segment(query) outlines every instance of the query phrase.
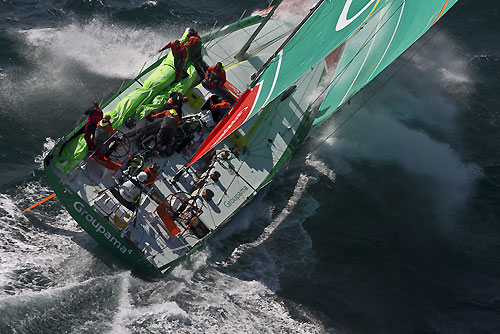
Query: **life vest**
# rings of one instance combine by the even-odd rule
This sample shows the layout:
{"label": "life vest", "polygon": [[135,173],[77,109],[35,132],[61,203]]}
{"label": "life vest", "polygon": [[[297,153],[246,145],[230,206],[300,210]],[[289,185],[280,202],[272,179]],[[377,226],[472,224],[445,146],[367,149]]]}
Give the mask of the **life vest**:
{"label": "life vest", "polygon": [[213,111],[227,108],[231,108],[231,104],[228,102],[224,100],[223,99],[220,103],[214,104],[211,107],[210,105],[210,110]]}
{"label": "life vest", "polygon": [[183,95],[181,94],[176,95],[172,94],[168,101],[169,102],[171,106],[175,106],[175,105],[179,107],[179,108],[182,107],[183,103]]}
{"label": "life vest", "polygon": [[177,122],[177,128],[180,122],[180,117],[178,112],[174,109],[168,109],[170,110],[165,110],[154,115],[151,117],[157,118],[166,117],[170,117],[174,118]]}
{"label": "life vest", "polygon": [[196,33],[190,36],[188,41],[185,45],[189,48],[191,48],[197,43],[201,41],[200,36]]}
{"label": "life vest", "polygon": [[144,183],[144,185],[149,187],[153,185],[155,181],[157,176],[158,176],[158,172],[154,173],[151,169],[152,165],[149,165],[144,171],[148,176],[147,180]]}
{"label": "life vest", "polygon": [[174,55],[174,57],[180,55],[185,59],[187,58],[187,50],[184,44],[185,43],[183,43],[179,41],[179,45],[177,47],[174,40],[165,46],[164,49],[171,48],[172,51]]}
{"label": "life vest", "polygon": [[99,123],[99,127],[106,131],[109,134],[113,134],[115,130],[113,128],[111,122],[103,118]]}
{"label": "life vest", "polygon": [[228,102],[224,100],[223,99],[220,103],[214,104],[210,106],[210,109],[212,114],[213,120],[217,123],[218,123],[227,115],[227,111],[231,108],[231,104]]}
{"label": "life vest", "polygon": [[180,117],[178,113],[175,109],[169,109],[171,110],[166,110],[165,116],[168,117],[170,116],[171,117],[175,119],[177,123],[176,125],[178,128],[180,121]]}
{"label": "life vest", "polygon": [[193,57],[197,58],[201,56],[202,47],[201,43],[201,39],[199,35],[196,33],[192,35],[191,35],[188,42],[184,45],[188,48],[190,52],[190,58],[194,58]]}
{"label": "life vest", "polygon": [[224,84],[226,81],[226,74],[224,69],[222,67],[220,71],[218,71],[215,64],[207,69],[207,77],[210,81],[214,81],[217,80],[221,82],[221,84]]}

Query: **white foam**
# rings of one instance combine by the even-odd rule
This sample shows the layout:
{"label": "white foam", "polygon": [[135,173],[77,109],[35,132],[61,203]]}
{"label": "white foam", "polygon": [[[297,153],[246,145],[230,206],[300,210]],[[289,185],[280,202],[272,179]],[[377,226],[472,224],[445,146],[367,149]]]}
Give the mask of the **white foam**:
{"label": "white foam", "polygon": [[327,177],[331,182],[335,182],[336,178],[336,175],[334,170],[327,166],[327,164],[319,158],[314,155],[314,153],[308,153],[305,159],[305,164],[311,167],[315,170],[321,175],[323,175]]}
{"label": "white foam", "polygon": [[133,312],[133,308],[131,304],[131,298],[129,293],[130,285],[130,274],[131,273],[128,272],[120,274],[120,284],[118,306],[118,310],[115,314],[111,325],[112,329],[111,329],[110,333],[122,334],[131,333],[125,326],[125,321]]}
{"label": "white foam", "polygon": [[137,28],[115,24],[104,23],[101,19],[96,18],[85,24],[74,23],[61,28],[48,28],[28,30],[21,32],[26,36],[26,40],[30,47],[30,53],[35,55],[44,53],[44,61],[49,61],[49,65],[53,65],[53,71],[56,67],[55,61],[62,65],[73,62],[97,74],[110,77],[127,78],[134,77],[144,63],[150,63],[157,59],[157,50],[169,41],[179,35],[183,31],[172,31],[168,33],[148,28]]}
{"label": "white foam", "polygon": [[304,192],[310,178],[302,173],[299,177],[292,196],[283,210],[277,217],[272,220],[271,224],[268,225],[257,239],[249,243],[243,244],[238,246],[233,252],[229,261],[224,265],[231,265],[235,263],[241,256],[244,252],[251,248],[254,248],[260,245],[269,238],[269,237],[276,229],[294,209]]}
{"label": "white foam", "polygon": [[42,170],[43,168],[43,161],[44,159],[47,155],[54,147],[57,142],[57,141],[49,137],[48,138],[47,137],[43,146],[43,150],[41,154],[36,157],[35,157],[34,161],[39,164],[39,170]]}
{"label": "white foam", "polygon": [[[78,268],[84,261],[76,263],[65,261],[72,256],[76,258],[82,253],[79,246],[73,241],[81,233],[74,222],[66,211],[61,211],[58,215],[56,211],[46,209],[57,203],[51,202],[46,202],[24,214],[21,212],[25,208],[48,196],[53,191],[37,182],[30,182],[18,188],[16,195],[0,194],[0,205],[2,209],[2,219],[3,223],[0,227],[0,238],[6,241],[5,247],[0,248],[0,286],[15,288],[14,290],[1,290],[0,295],[5,295],[6,293],[20,295],[27,292],[68,284],[68,278],[72,281],[76,276],[73,272],[70,276],[66,272],[68,266]],[[25,274],[40,278],[40,282],[33,281],[29,284],[19,282]],[[32,224],[32,220],[28,220],[27,215],[33,216],[35,221],[40,221],[44,228]]]}
{"label": "white foam", "polygon": [[[0,111],[16,110],[19,117],[28,116],[42,103],[57,111],[70,109],[74,105],[82,105],[83,101],[100,100],[104,98],[101,90],[96,89],[96,83],[102,87],[107,83],[105,79],[130,79],[158,59],[158,49],[183,33],[184,28],[172,26],[165,28],[138,28],[131,26],[108,23],[104,18],[97,17],[86,23],[74,22],[62,27],[50,28],[36,28],[28,30],[8,31],[12,38],[25,44],[19,50],[25,53],[25,58],[30,60],[30,66],[23,70],[6,68],[2,83],[3,89],[0,93],[0,98],[6,107]],[[110,88],[105,94],[109,94],[114,90]],[[54,99],[56,95],[61,98]],[[16,90],[16,94],[10,93]]]}
{"label": "white foam", "polygon": [[[150,283],[142,283],[141,290],[159,291],[145,306],[137,305],[128,313],[128,317],[121,321],[128,331],[135,332],[139,331],[189,333],[195,332],[206,333],[276,332],[313,333],[323,332],[324,328],[312,318],[310,322],[297,321],[292,317],[284,304],[265,286],[261,283],[256,281],[245,281],[222,273],[214,269],[210,269],[197,275],[196,279],[183,289],[177,289],[172,285],[184,285],[180,282],[169,281]],[[179,291],[174,294],[163,292],[167,291]]]}
{"label": "white foam", "polygon": [[317,2],[316,0],[284,0],[280,5],[276,11],[274,15],[280,19],[286,21],[296,24],[300,23],[309,12],[309,10],[315,6]]}
{"label": "white foam", "polygon": [[141,5],[141,7],[146,7],[144,6],[150,7],[154,7],[158,6],[158,1],[156,0],[146,0],[148,1],[144,1]]}
{"label": "white foam", "polygon": [[[473,92],[474,88],[474,78],[476,75],[476,69],[470,63],[470,61],[463,52],[463,48],[445,31],[438,31],[432,38],[412,59],[411,64],[418,69],[425,80],[431,80],[434,82],[440,82],[446,90],[454,92],[458,91],[464,94],[469,94]],[[425,41],[420,41],[415,46],[416,49]]]}

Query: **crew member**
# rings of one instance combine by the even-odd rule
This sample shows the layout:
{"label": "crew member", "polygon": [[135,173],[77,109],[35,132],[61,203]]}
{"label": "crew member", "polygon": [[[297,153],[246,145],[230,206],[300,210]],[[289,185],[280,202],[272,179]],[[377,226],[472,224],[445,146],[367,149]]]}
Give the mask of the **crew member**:
{"label": "crew member", "polygon": [[115,132],[110,121],[111,117],[110,115],[104,115],[103,119],[99,122],[95,132],[95,138],[94,142],[97,148],[99,149],[106,141],[109,137],[111,135]]}
{"label": "crew member", "polygon": [[141,191],[141,185],[147,181],[148,175],[144,172],[140,172],[137,176],[126,181],[121,185],[118,192],[113,188],[111,192],[112,192],[119,201],[130,210],[134,211],[140,199]]}
{"label": "crew member", "polygon": [[99,107],[97,102],[94,102],[92,107],[88,109],[84,114],[89,115],[88,120],[84,129],[85,139],[89,150],[95,150],[96,146],[94,142],[95,136],[95,131],[99,122],[102,120],[103,116],[102,110]]}
{"label": "crew member", "polygon": [[210,110],[213,118],[214,122],[218,123],[225,117],[232,106],[230,103],[220,97],[216,95],[212,95],[207,101],[201,108],[203,110]]}
{"label": "crew member", "polygon": [[189,101],[188,97],[184,96],[179,92],[172,92],[166,105],[165,104],[165,108],[172,108],[177,105],[178,109],[178,110],[181,114],[181,119],[182,117],[182,108],[183,104],[188,102]]}
{"label": "crew member", "polygon": [[223,87],[226,81],[226,75],[225,71],[221,62],[216,63],[218,64],[212,66],[207,69],[205,78],[202,82],[203,87],[207,88],[205,89],[221,88]]}
{"label": "crew member", "polygon": [[[175,132],[179,125],[181,118],[181,116],[177,109],[179,107],[175,106],[172,109],[168,110],[159,114],[162,114],[163,118],[161,126],[156,138],[156,142],[163,150],[163,151],[167,156],[172,154],[173,139]],[[157,113],[154,117],[159,117]]]}
{"label": "crew member", "polygon": [[110,121],[111,117],[111,115],[107,114],[109,115],[104,115],[102,120],[98,123],[98,127],[102,129],[107,133],[111,135],[111,133],[112,135],[115,131]]}
{"label": "crew member", "polygon": [[193,28],[189,28],[187,38],[188,36],[188,41],[185,45],[189,51],[189,57],[192,63],[198,74],[202,80],[205,78],[205,72],[208,68],[207,64],[203,61],[202,56],[202,44],[201,39],[199,35]]}
{"label": "crew member", "polygon": [[188,102],[189,101],[188,97],[183,96],[180,92],[172,92],[167,102],[163,108],[162,107],[163,111],[160,112],[155,114],[154,111],[150,112],[146,117],[149,121],[153,121],[155,119],[153,118],[158,118],[163,117],[164,114],[169,110],[175,107],[179,114],[181,119],[183,116],[183,112],[182,108],[183,104]]}
{"label": "crew member", "polygon": [[187,50],[184,44],[180,40],[176,40],[169,43],[159,50],[159,53],[166,49],[170,48],[172,51],[174,59],[174,65],[176,72],[175,81],[179,81],[180,74],[182,73],[185,79],[188,75],[188,74],[184,67],[187,56]]}
{"label": "crew member", "polygon": [[144,183],[145,186],[151,187],[154,183],[159,173],[159,165],[156,163],[154,163],[150,165],[143,171],[148,175],[148,177]]}

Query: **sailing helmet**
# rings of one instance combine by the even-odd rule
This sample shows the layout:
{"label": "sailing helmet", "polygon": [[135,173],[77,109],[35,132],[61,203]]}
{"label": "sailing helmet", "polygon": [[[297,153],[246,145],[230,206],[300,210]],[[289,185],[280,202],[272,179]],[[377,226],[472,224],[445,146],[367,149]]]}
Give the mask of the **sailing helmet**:
{"label": "sailing helmet", "polygon": [[148,177],[147,173],[144,172],[140,172],[137,176],[137,180],[140,182],[144,182],[146,181]]}

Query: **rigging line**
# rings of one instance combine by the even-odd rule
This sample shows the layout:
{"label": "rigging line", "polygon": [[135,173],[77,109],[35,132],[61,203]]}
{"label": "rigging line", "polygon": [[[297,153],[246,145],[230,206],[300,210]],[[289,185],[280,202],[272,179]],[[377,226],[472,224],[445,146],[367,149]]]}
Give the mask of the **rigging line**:
{"label": "rigging line", "polygon": [[[343,104],[348,96],[349,96],[352,89],[363,69],[370,55],[372,50],[375,43],[374,43],[378,34],[374,34],[372,40],[369,44],[370,44],[370,46],[367,51],[363,61],[355,77],[341,101],[340,104]],[[377,23],[376,27],[378,27],[381,21],[381,20]]]}
{"label": "rigging line", "polygon": [[403,6],[402,6],[400,15],[396,26],[390,41],[389,42],[385,51],[378,63],[376,67],[372,73],[368,78],[369,82],[373,76],[376,72],[386,55],[395,37],[400,25],[404,10],[405,4],[406,4],[406,0],[403,0]]}
{"label": "rigging line", "polygon": [[[209,40],[205,48],[206,49],[213,44],[214,41],[216,41],[215,44],[218,44],[217,40],[219,39],[219,35],[221,31],[234,21],[233,20],[232,18],[228,18],[225,22],[225,24],[222,24],[219,29],[218,28],[216,32],[210,33],[209,38]],[[220,37],[221,41],[225,39],[229,34],[225,34]],[[245,9],[240,17],[240,20],[246,12],[246,10]],[[214,25],[214,28],[217,23],[217,21]]]}
{"label": "rigging line", "polygon": [[[282,39],[291,32],[290,31],[285,29],[284,28],[285,32],[264,43],[260,45],[254,50],[256,54],[267,48],[271,45]],[[237,51],[230,54],[226,52],[229,56],[228,56],[222,60],[223,63],[231,65],[233,62],[234,64],[234,58],[237,53]],[[258,42],[260,41],[269,35],[274,34],[276,30],[272,30],[260,37],[254,40],[254,42]],[[279,27],[283,29],[284,25]],[[218,57],[222,58],[222,56],[218,55]],[[229,60],[227,63],[225,62]],[[248,60],[247,58],[245,61]],[[212,52],[215,54],[213,51]]]}
{"label": "rigging line", "polygon": [[[369,96],[367,100],[364,102],[355,110],[336,128],[315,147],[310,151],[311,153],[315,151],[337,132],[350,120],[360,111],[362,107],[369,103],[374,96],[378,94],[387,84],[390,81],[423,49],[435,36],[439,32],[441,28],[452,16],[448,15],[442,24],[437,27],[433,32],[429,38],[416,50],[414,54],[405,61],[383,84]],[[463,2],[455,8],[459,9]]]}
{"label": "rigging line", "polygon": [[278,28],[270,30],[270,31],[265,33],[261,35],[253,41],[258,41],[269,35],[273,34],[274,35],[275,34],[277,29],[280,29],[286,31],[280,35],[280,37],[286,35],[290,34],[293,30],[287,25],[278,21],[272,21],[278,25]]}
{"label": "rigging line", "polygon": [[[275,43],[286,36],[289,32],[289,31],[286,32],[261,45],[257,48],[253,49],[255,55],[259,54],[259,53]],[[230,64],[234,63],[234,58],[236,54],[236,52],[227,57],[222,59],[222,61],[224,64],[233,66],[238,65],[238,63],[234,64],[236,65],[232,65]],[[248,84],[249,83],[243,81],[240,77],[241,76],[237,76],[232,80],[236,80],[243,86],[247,86]],[[255,57],[253,56],[251,57],[250,57],[244,61],[240,62],[241,63],[242,63],[249,60],[248,59]],[[274,31],[272,31],[268,34],[270,34]],[[254,42],[258,41],[256,39]],[[218,56],[221,58],[223,57]]]}
{"label": "rigging line", "polygon": [[[222,203],[224,196],[227,196],[227,193],[231,187],[233,183],[239,175],[235,171],[235,173],[229,184],[225,189],[218,203],[217,204],[218,206]],[[222,159],[219,163],[221,167],[227,170],[227,168],[221,163],[222,161]],[[225,150],[226,152],[230,152],[231,155],[233,153],[229,150]],[[243,162],[242,162],[239,168],[240,169],[242,168]],[[229,162],[228,165],[229,169],[230,168],[229,166]],[[234,172],[234,169],[233,170]]]}

